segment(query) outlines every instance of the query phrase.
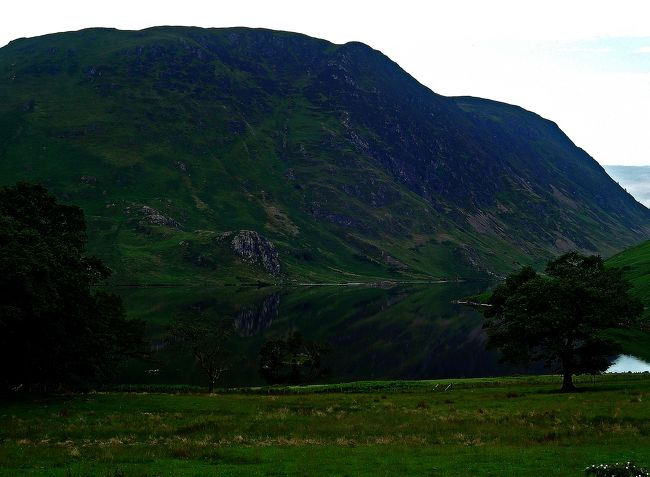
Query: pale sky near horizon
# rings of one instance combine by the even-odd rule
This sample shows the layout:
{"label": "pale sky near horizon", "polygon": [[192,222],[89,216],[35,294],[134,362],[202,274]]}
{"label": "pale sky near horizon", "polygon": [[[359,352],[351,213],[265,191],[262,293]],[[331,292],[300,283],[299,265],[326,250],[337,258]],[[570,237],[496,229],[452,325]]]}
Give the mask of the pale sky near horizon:
{"label": "pale sky near horizon", "polygon": [[381,1],[329,0],[325,2],[303,0],[167,1],[113,0],[109,2],[69,0],[47,1],[23,0],[3,5],[0,20],[0,46],[16,38],[99,26],[123,29],[138,29],[160,25],[188,25],[206,27],[250,26],[300,32],[334,42],[361,41],[383,52],[423,84],[440,94],[478,96],[519,105],[556,122],[572,140],[602,164],[650,165],[650,0],[499,0]]}

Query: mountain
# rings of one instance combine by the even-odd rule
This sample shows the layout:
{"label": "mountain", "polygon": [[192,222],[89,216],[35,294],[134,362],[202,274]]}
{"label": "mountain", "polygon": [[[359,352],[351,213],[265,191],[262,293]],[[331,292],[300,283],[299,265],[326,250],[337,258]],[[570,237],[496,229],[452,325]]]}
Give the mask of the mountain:
{"label": "mountain", "polygon": [[607,165],[603,166],[607,173],[638,201],[647,207],[650,206],[650,166],[633,166]]}
{"label": "mountain", "polygon": [[118,283],[143,283],[287,281],[353,281],[471,277],[502,274],[524,263],[537,263],[570,248],[609,255],[650,237],[650,211],[635,201],[552,122],[516,106],[470,97],[441,97],[423,86],[383,54],[361,43],[334,44],[298,34],[245,28],[219,29],[160,27],[139,31],[93,29],[16,40],[0,50],[0,179],[4,184],[21,180],[40,181],[62,200],[82,205],[88,218],[91,251],[110,263]]}

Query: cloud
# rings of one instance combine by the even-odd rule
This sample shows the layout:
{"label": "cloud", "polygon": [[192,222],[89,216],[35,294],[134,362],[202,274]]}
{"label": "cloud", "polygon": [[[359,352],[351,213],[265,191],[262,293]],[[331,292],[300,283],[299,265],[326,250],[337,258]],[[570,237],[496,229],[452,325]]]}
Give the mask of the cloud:
{"label": "cloud", "polygon": [[570,52],[583,53],[611,53],[615,50],[610,47],[572,47],[566,50]]}
{"label": "cloud", "polygon": [[638,167],[630,166],[604,166],[606,172],[639,202],[650,208],[650,166],[644,166]]}

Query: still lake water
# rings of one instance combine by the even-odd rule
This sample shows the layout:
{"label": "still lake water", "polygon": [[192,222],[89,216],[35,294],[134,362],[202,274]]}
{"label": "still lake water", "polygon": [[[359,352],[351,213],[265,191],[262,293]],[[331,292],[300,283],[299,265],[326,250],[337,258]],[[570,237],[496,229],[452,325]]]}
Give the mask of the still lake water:
{"label": "still lake water", "polygon": [[143,318],[148,324],[147,332],[152,344],[151,358],[129,363],[118,378],[121,383],[204,384],[204,379],[190,354],[170,345],[166,326],[177,315],[195,315],[202,320],[233,319],[237,334],[230,340],[230,355],[227,371],[219,385],[238,386],[264,384],[258,375],[258,354],[265,340],[282,338],[292,331],[300,331],[305,338],[329,345],[332,351],[324,360],[330,374],[319,382],[385,379],[422,379],[496,376],[517,373],[541,372],[542,368],[530,369],[516,368],[499,363],[496,352],[487,348],[480,313],[470,307],[452,303],[457,299],[477,293],[486,288],[487,283],[450,283],[421,286],[368,287],[356,286],[325,286],[282,288],[144,288],[124,288],[117,290],[123,298],[130,316]]}
{"label": "still lake water", "polygon": [[606,372],[611,373],[622,373],[626,372],[639,373],[650,372],[650,364],[633,356],[625,355],[619,355],[613,362]]}

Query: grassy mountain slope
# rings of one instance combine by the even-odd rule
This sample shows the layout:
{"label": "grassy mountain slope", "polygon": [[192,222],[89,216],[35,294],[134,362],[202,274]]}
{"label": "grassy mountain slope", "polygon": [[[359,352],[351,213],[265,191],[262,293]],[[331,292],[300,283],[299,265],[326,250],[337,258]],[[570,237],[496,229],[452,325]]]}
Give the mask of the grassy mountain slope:
{"label": "grassy mountain slope", "polygon": [[[360,43],[337,45],[298,34],[239,28],[218,30],[163,27],[134,32],[96,29],[17,40],[0,50],[0,180],[4,183],[26,180],[42,182],[62,199],[82,205],[88,217],[92,251],[106,260],[115,270],[117,283],[233,282],[287,279],[301,281],[352,281],[386,278],[415,279],[481,275],[505,272],[522,263],[538,262],[568,248],[610,254],[650,236],[650,212],[632,199],[585,152],[574,146],[555,124],[521,108],[476,98],[445,98],[425,88],[384,55]],[[254,230],[275,244],[283,272],[272,278],[258,262],[235,251],[227,231]]]}
{"label": "grassy mountain slope", "polygon": [[[644,304],[646,308],[645,312],[650,318],[650,241],[630,248],[614,256],[607,260],[608,265],[623,269],[626,276],[633,285],[632,294],[639,298]],[[650,362],[650,329],[647,333],[632,332],[620,333],[620,341],[625,344],[626,352],[642,358]]]}
{"label": "grassy mountain slope", "polygon": [[650,241],[648,241],[628,249],[610,258],[607,262],[608,265],[618,267],[623,269],[627,278],[632,282],[634,286],[633,293],[645,302],[650,306]]}

